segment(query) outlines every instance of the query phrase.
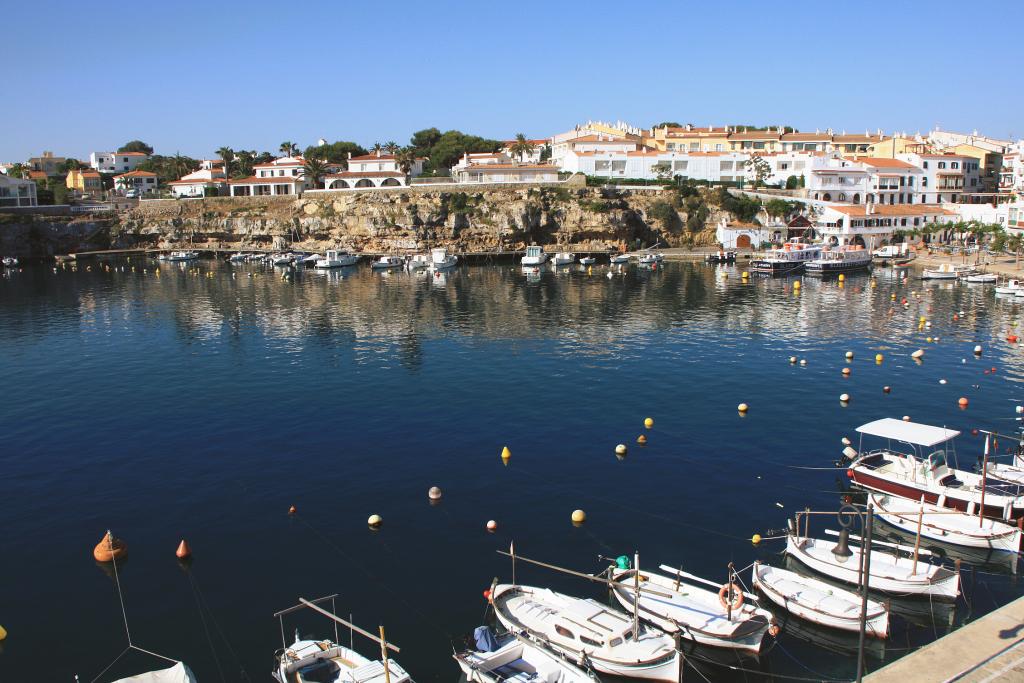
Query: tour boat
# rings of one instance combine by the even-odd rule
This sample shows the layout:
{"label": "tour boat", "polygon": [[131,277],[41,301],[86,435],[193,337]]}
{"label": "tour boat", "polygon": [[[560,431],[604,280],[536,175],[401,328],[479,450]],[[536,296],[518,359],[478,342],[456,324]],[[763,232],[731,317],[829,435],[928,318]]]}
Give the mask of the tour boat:
{"label": "tour boat", "polygon": [[876,516],[907,533],[916,535],[919,531],[921,537],[940,541],[953,545],[993,550],[1016,552],[1021,548],[1021,529],[991,518],[980,518],[972,512],[963,513],[894,496],[871,493],[868,498],[874,506]]}
{"label": "tour boat", "polygon": [[1016,295],[1019,293],[1024,297],[1024,285],[1022,285],[1021,281],[1017,279],[1008,279],[1005,283],[996,287],[994,291],[998,294]]}
{"label": "tour boat", "polygon": [[[704,588],[699,583],[715,586],[712,582],[682,572],[662,564],[661,569],[673,576],[661,575],[643,570],[639,574],[639,599],[636,604],[640,618],[671,635],[677,634],[700,644],[759,654],[765,635],[771,626],[772,616],[769,612],[745,601],[745,594],[734,584],[733,610],[729,611],[726,597],[719,597],[728,592],[728,585],[719,590]],[[637,569],[613,571],[613,594],[623,608],[633,611],[636,598]]]}
{"label": "tour boat", "polygon": [[406,268],[412,271],[425,269],[430,267],[431,263],[431,256],[428,254],[416,254],[409,257],[406,263]]}
{"label": "tour boat", "polygon": [[[283,644],[275,654],[275,669],[271,675],[280,683],[348,683],[411,683],[411,676],[393,659],[372,660],[347,647],[326,639],[321,640],[301,639],[296,628],[294,643],[290,645]],[[397,647],[383,640],[383,629],[381,629],[381,638],[357,627],[315,604],[336,596],[330,596],[312,601],[307,601],[300,598],[301,604],[281,611],[274,615],[283,620],[283,615],[306,607],[312,609],[349,628],[353,635],[357,633],[374,641],[381,650],[400,651]],[[282,641],[284,640],[282,620]]]}
{"label": "tour boat", "polygon": [[192,251],[173,251],[168,254],[161,254],[158,259],[162,260],[176,262],[186,261],[198,259],[199,255],[198,252]]}
{"label": "tour boat", "polygon": [[822,258],[822,246],[815,244],[807,244],[795,241],[785,242],[781,247],[773,248],[764,256],[751,260],[751,271],[776,275],[795,274],[801,272],[807,263]]}
{"label": "tour boat", "polygon": [[737,256],[735,251],[729,251],[722,250],[710,253],[705,256],[705,261],[709,263],[730,263],[736,261]]}
{"label": "tour boat", "polygon": [[628,254],[621,253],[619,254],[612,254],[610,257],[610,264],[629,264],[630,258]]}
{"label": "tour boat", "polygon": [[13,257],[3,257],[2,262],[3,266],[8,267],[16,267],[18,264],[18,260]]}
{"label": "tour boat", "polygon": [[325,256],[315,261],[315,267],[319,269],[325,269],[336,268],[355,265],[358,260],[358,256],[343,250],[327,250]]}
{"label": "tour boat", "polygon": [[950,263],[942,263],[936,268],[927,268],[922,271],[922,279],[954,280],[969,273],[970,267],[957,265]]}
{"label": "tour boat", "polygon": [[[928,562],[871,549],[868,585],[871,590],[898,595],[926,596],[934,599],[955,600],[959,593],[959,576],[957,572]],[[855,545],[849,546],[850,556],[836,555],[837,542],[821,539],[799,536],[790,519],[786,553],[791,557],[811,569],[836,580],[859,586],[861,571],[862,549]]]}
{"label": "tour boat", "polygon": [[652,265],[660,263],[664,261],[664,255],[661,253],[653,253],[649,252],[641,255],[638,260],[640,265]]}
{"label": "tour boat", "polygon": [[521,259],[521,265],[526,266],[536,266],[543,265],[547,260],[547,254],[544,252],[543,247],[536,245],[531,245],[526,248],[526,253]]}
{"label": "tour boat", "polygon": [[533,639],[545,642],[553,649],[575,661],[586,661],[597,672],[632,678],[670,682],[679,680],[682,659],[670,636],[637,623],[631,617],[592,599],[580,599],[542,588],[520,585],[498,584],[492,589],[491,598],[496,616],[505,628],[511,631],[526,631]]}
{"label": "tour boat", "polygon": [[808,274],[826,275],[836,273],[843,273],[860,270],[866,270],[871,264],[872,258],[870,253],[859,245],[844,245],[823,251],[820,257],[806,263],[805,268]]}
{"label": "tour boat", "polygon": [[113,681],[112,683],[197,683],[197,679],[189,667],[179,660],[172,667],[153,671]]}
{"label": "tour boat", "polygon": [[[854,592],[843,589],[823,581],[758,562],[753,563],[753,586],[761,591],[769,600],[793,614],[814,623],[842,630],[859,632],[862,603],[862,597]],[[889,612],[884,603],[869,599],[867,606],[865,632],[870,637],[887,638],[889,631]]]}
{"label": "tour boat", "polygon": [[590,266],[596,264],[596,258],[592,256],[586,256],[579,259],[579,263],[584,266]]}
{"label": "tour boat", "polygon": [[404,267],[405,261],[401,257],[392,255],[385,255],[378,258],[378,260],[374,261],[371,266],[374,269],[391,269]]}
{"label": "tour boat", "polygon": [[459,258],[455,255],[448,255],[446,248],[435,248],[431,250],[431,259],[430,268],[433,270],[443,270],[452,268],[456,266]]}
{"label": "tour boat", "polygon": [[969,283],[975,283],[992,284],[996,283],[998,279],[996,274],[990,273],[973,273],[965,276],[965,281]]}
{"label": "tour boat", "polygon": [[552,258],[552,262],[554,266],[563,266],[572,264],[575,260],[575,256],[573,253],[565,252],[557,252]]}
{"label": "tour boat", "polygon": [[453,654],[454,658],[468,681],[472,683],[495,683],[524,681],[543,681],[549,683],[598,683],[599,679],[567,659],[541,644],[532,641],[527,634],[509,633],[498,638],[488,626],[480,626],[474,630],[475,649]]}
{"label": "tour boat", "polygon": [[[846,473],[853,483],[863,488],[957,510],[977,514],[983,502],[985,517],[1014,521],[1024,516],[1024,498],[1021,494],[1022,487],[1004,482],[988,480],[985,476],[949,467],[948,456],[956,453],[952,443],[959,431],[889,418],[885,418],[857,427],[863,443],[863,435],[878,437],[888,442],[886,447],[866,452],[853,452]],[[911,452],[902,452],[893,447],[893,441],[908,446]],[[924,457],[922,449],[932,450]]]}

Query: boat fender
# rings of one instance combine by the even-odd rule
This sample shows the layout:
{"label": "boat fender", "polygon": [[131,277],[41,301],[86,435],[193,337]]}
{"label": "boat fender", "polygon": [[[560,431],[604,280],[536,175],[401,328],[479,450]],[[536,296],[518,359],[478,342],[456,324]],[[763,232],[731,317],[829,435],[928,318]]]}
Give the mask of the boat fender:
{"label": "boat fender", "polygon": [[852,461],[856,458],[858,454],[857,451],[850,446],[848,446],[843,449],[842,454],[848,459]]}
{"label": "boat fender", "polygon": [[776,638],[781,631],[781,629],[778,624],[773,620],[770,625],[768,629],[769,635]]}
{"label": "boat fender", "polygon": [[742,591],[733,583],[725,583],[720,589],[718,595],[721,606],[727,610],[730,606],[727,597],[731,586],[734,598],[731,608],[733,611],[738,610],[742,607],[744,600]]}

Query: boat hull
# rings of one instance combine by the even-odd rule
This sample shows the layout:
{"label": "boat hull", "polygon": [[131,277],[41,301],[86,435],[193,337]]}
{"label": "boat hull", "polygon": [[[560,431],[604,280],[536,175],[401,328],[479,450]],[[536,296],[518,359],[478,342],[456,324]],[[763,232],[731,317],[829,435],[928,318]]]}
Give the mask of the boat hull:
{"label": "boat hull", "polygon": [[[986,517],[988,528],[974,516],[969,517],[971,525],[978,528],[969,533],[962,528],[957,528],[955,522],[962,516],[945,514],[937,515],[934,508],[926,508],[920,518],[920,537],[962,547],[1012,552],[1020,551],[1021,543],[1021,530]],[[919,516],[915,510],[916,503],[904,504],[902,508],[893,504],[883,496],[871,495],[871,501],[875,507],[875,515],[891,526],[916,536],[918,527]]]}
{"label": "boat hull", "polygon": [[838,261],[834,262],[810,262],[806,264],[805,269],[807,274],[813,274],[824,275],[863,271],[868,269],[870,265],[870,260],[865,261],[851,262]]}
{"label": "boat hull", "polygon": [[803,271],[805,266],[805,262],[788,262],[764,260],[752,260],[750,268],[753,272],[775,275],[786,275],[797,274]]}

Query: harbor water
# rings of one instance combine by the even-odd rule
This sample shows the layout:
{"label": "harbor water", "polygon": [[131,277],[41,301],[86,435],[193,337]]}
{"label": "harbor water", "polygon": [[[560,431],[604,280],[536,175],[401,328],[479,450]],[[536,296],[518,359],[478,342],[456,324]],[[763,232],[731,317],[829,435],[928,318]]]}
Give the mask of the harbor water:
{"label": "harbor water", "polygon": [[[459,680],[451,652],[487,615],[483,592],[495,577],[512,578],[506,551],[586,572],[601,572],[610,557],[638,552],[642,566],[670,565],[724,583],[729,562],[744,568],[756,559],[781,565],[784,540],[772,540],[799,509],[836,510],[848,493],[845,471],[835,463],[858,425],[887,416],[959,429],[959,465],[972,468],[984,445],[972,428],[1014,433],[1024,370],[1021,348],[1006,341],[1017,329],[1022,300],[997,298],[991,286],[900,280],[890,268],[838,280],[740,278],[741,267],[669,262],[653,270],[596,266],[526,272],[513,263],[461,266],[445,274],[375,273],[366,266],[323,274],[210,261],[171,264],[135,257],[6,270],[0,280],[0,371],[5,389],[0,418],[0,494],[4,503],[0,623],[10,634],[0,646],[0,682],[94,680],[129,644],[113,571],[93,561],[92,549],[108,528],[128,545],[128,558],[117,567],[132,643],[187,663],[201,681],[268,681],[282,632],[273,612],[333,592],[338,614],[374,632],[380,624],[402,652],[395,657],[419,682]],[[1009,561],[977,557],[962,564],[964,595],[952,608],[912,601],[894,607],[893,636],[868,648],[870,671],[1023,594]],[[694,651],[689,680],[848,679],[854,676],[856,640],[789,621],[759,660],[736,660]],[[600,599],[608,597],[598,584],[517,562],[515,580]],[[318,614],[286,616],[283,636],[334,637],[334,626]],[[98,679],[104,681],[161,666],[160,661],[132,652]],[[181,538],[189,540],[195,559],[185,567],[173,555]],[[375,644],[356,636],[355,645],[369,656],[380,656]],[[587,512],[584,525],[570,523],[575,508]],[[371,513],[384,518],[377,531],[366,526]],[[444,491],[439,503],[427,500],[432,485]],[[815,521],[817,536],[833,523]]]}

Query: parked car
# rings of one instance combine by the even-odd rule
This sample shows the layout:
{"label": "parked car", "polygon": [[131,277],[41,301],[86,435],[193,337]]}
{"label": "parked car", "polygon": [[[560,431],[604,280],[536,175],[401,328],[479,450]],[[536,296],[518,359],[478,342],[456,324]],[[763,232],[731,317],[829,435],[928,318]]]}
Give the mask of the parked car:
{"label": "parked car", "polygon": [[125,195],[126,198],[137,198],[141,195],[140,194],[138,190],[132,189],[133,190],[128,190]]}

